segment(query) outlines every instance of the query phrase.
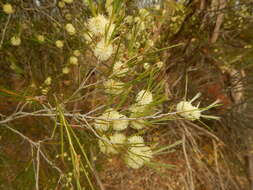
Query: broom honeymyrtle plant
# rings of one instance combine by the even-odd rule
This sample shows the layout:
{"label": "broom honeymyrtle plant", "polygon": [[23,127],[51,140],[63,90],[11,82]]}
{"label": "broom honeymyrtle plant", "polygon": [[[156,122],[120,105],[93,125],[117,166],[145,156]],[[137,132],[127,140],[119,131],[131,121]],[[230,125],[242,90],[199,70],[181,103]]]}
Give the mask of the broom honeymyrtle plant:
{"label": "broom honeymyrtle plant", "polygon": [[[206,110],[217,105],[218,101],[205,108],[199,108],[199,103],[194,107],[193,102],[199,98],[199,94],[189,101],[183,100],[176,104],[172,103],[168,106],[171,113],[164,113],[162,106],[167,99],[165,82],[161,79],[166,71],[166,63],[162,58],[162,52],[184,44],[176,44],[164,47],[162,42],[163,36],[160,26],[172,12],[168,10],[163,10],[158,6],[163,0],[144,0],[134,1],[138,8],[129,11],[126,2],[122,0],[95,1],[91,0],[62,0],[57,3],[57,7],[63,16],[59,19],[49,16],[53,23],[51,31],[34,31],[33,40],[27,40],[31,37],[22,30],[27,30],[27,26],[23,24],[24,29],[6,36],[6,48],[25,48],[29,46],[34,47],[33,52],[45,46],[46,51],[51,53],[48,60],[41,67],[48,69],[48,73],[43,73],[38,81],[32,82],[31,89],[40,88],[34,93],[40,93],[38,97],[47,97],[41,100],[34,99],[43,109],[30,114],[32,116],[38,114],[42,117],[47,116],[55,122],[50,139],[56,139],[60,141],[60,153],[57,158],[61,157],[65,167],[69,163],[73,179],[67,176],[42,153],[40,147],[42,141],[33,145],[46,161],[50,165],[60,173],[60,180],[64,175],[67,180],[65,184],[66,188],[82,190],[83,181],[79,179],[84,175],[91,189],[95,189],[90,179],[89,172],[94,174],[94,167],[89,161],[96,149],[98,153],[110,157],[117,155],[129,168],[138,169],[144,166],[150,166],[160,148],[158,142],[152,142],[148,136],[153,134],[153,129],[159,128],[159,121],[171,122],[170,120],[184,119],[194,121],[203,118],[217,119],[217,117],[201,114]],[[9,18],[21,9],[10,4],[3,4],[3,12]],[[38,155],[35,163],[37,186],[39,185]],[[12,63],[11,68],[17,70],[16,59],[11,58]],[[41,72],[37,72],[30,77],[33,81]],[[83,110],[79,110],[78,103],[82,102]],[[78,3],[82,3],[83,7],[78,7]],[[79,15],[74,15],[77,11],[81,11]],[[65,91],[64,87],[71,89]],[[69,110],[72,105],[74,110]],[[76,128],[83,131],[77,132]],[[154,6],[156,11],[151,10]],[[183,118],[174,117],[178,115]],[[37,44],[32,44],[35,40]],[[22,94],[22,98],[27,96]]]}

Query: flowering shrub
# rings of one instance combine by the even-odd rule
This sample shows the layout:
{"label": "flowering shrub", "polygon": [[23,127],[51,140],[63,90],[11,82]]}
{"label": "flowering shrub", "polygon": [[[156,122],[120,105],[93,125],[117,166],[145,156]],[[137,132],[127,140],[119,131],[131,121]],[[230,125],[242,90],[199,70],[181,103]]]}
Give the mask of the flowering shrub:
{"label": "flowering shrub", "polygon": [[[27,137],[21,136],[31,144],[33,155],[36,148],[37,156],[32,155],[36,175],[37,185],[39,185],[39,164],[42,159],[50,166],[58,172],[60,177],[52,183],[56,184],[53,188],[59,188],[61,181],[69,189],[82,189],[85,183],[94,188],[89,176],[96,169],[91,160],[95,163],[96,159],[118,157],[128,168],[137,169],[154,165],[157,153],[166,153],[168,147],[161,147],[160,142],[153,139],[154,131],[164,127],[172,121],[184,120],[188,122],[202,123],[207,119],[219,119],[219,117],[203,114],[203,112],[219,105],[220,99],[209,105],[205,102],[195,104],[196,99],[200,99],[200,92],[192,100],[187,100],[189,96],[180,96],[192,90],[188,88],[182,88],[181,82],[185,76],[180,76],[176,79],[168,73],[174,63],[173,53],[184,52],[188,57],[188,51],[198,47],[195,37],[178,44],[172,37],[180,34],[183,29],[182,25],[189,13],[183,3],[171,1],[138,1],[136,7],[128,7],[133,1],[109,0],[103,1],[83,0],[61,0],[51,6],[44,6],[44,1],[36,1],[30,8],[28,2],[21,5],[6,3],[2,5],[2,10],[6,20],[5,29],[2,35],[3,58],[7,63],[3,68],[21,77],[26,78],[26,90],[15,97],[25,103],[17,106],[17,113],[6,119],[5,124],[12,120],[30,116],[37,117],[44,117],[48,119],[43,126],[46,132],[44,136],[46,140],[33,141]],[[22,16],[32,17],[21,22],[17,21],[15,15],[23,11],[32,11]],[[46,152],[43,147],[48,140],[52,146],[58,144],[53,149],[52,154]],[[49,159],[56,151],[58,156],[55,162],[60,163],[59,166]],[[188,74],[196,68],[185,68],[180,65],[180,69]],[[62,171],[65,167],[72,172],[73,178]],[[187,60],[179,57],[175,65]],[[194,25],[197,18],[191,18],[190,23]],[[85,176],[86,181],[82,183],[81,176]],[[36,11],[40,13],[39,20],[36,16]],[[251,46],[247,45],[245,49],[250,50]],[[171,79],[172,83],[168,83],[167,78]],[[10,95],[16,94],[5,90]],[[47,27],[43,27],[46,22]],[[0,116],[6,118],[4,114]]]}

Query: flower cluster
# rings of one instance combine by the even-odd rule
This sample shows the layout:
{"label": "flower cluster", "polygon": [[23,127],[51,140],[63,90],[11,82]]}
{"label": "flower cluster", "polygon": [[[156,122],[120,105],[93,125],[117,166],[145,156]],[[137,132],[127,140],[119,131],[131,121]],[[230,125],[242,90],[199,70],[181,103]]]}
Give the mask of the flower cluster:
{"label": "flower cluster", "polygon": [[15,46],[19,46],[21,43],[21,38],[18,36],[13,36],[10,41],[11,41],[11,45]]}
{"label": "flower cluster", "polygon": [[47,95],[51,87],[52,79],[51,77],[47,77],[42,85],[40,86],[41,92],[43,95]]}
{"label": "flower cluster", "polygon": [[[200,102],[197,106],[193,106],[192,103],[193,102],[198,98],[199,98],[201,94],[199,92],[196,96],[189,101],[182,101],[177,104],[176,109],[180,116],[184,117],[186,119],[194,121],[194,120],[198,120],[202,117],[214,119],[220,119],[217,117],[213,116],[203,115],[202,112],[206,110],[201,109],[203,110],[199,109]],[[217,105],[219,102],[219,100],[216,101],[207,107],[212,107]]]}
{"label": "flower cluster", "polygon": [[[143,113],[148,110],[148,105],[153,102],[153,97],[152,93],[148,90],[141,90],[136,96],[136,103],[130,106],[130,109],[131,113],[130,117],[137,118],[135,117],[143,116]],[[137,119],[139,120],[135,120],[131,121],[131,127],[138,130],[143,129],[145,126],[145,120],[143,119]]]}
{"label": "flower cluster", "polygon": [[112,135],[108,137],[107,138],[104,134],[98,143],[101,151],[101,152],[105,154],[110,154],[112,155],[120,153],[122,150],[123,154],[123,158],[126,164],[130,167],[134,169],[136,169],[141,168],[144,164],[148,163],[152,159],[153,155],[152,149],[149,146],[145,145],[144,140],[141,136],[134,136],[127,138],[124,134],[120,133],[116,133]]}
{"label": "flower cluster", "polygon": [[42,35],[37,35],[37,39],[39,43],[44,43],[45,41],[45,37]]}
{"label": "flower cluster", "polygon": [[[127,165],[132,168],[136,169],[142,167],[145,163],[149,162],[152,157],[152,151],[150,147],[145,145],[144,140],[141,136],[134,136],[126,138],[122,131],[127,129],[129,125],[134,129],[139,130],[145,127],[145,119],[130,119],[126,116],[111,108],[104,111],[105,112],[95,120],[94,125],[95,129],[103,134],[102,138],[98,142],[101,152],[105,154],[115,154],[123,152],[123,158]],[[153,101],[153,97],[152,93],[148,90],[141,90],[136,96],[136,103],[129,107],[130,117],[138,117],[138,114],[143,114],[148,107],[147,106]],[[112,131],[117,132],[112,135],[106,136],[105,133]]]}
{"label": "flower cluster", "polygon": [[127,143],[131,146],[128,147],[127,152],[124,156],[124,159],[127,165],[132,168],[137,169],[141,167],[146,163],[149,162],[153,155],[152,151],[150,147],[145,145],[144,143],[144,139],[140,136],[134,136],[129,138]]}
{"label": "flower cluster", "polygon": [[95,129],[101,132],[101,133],[105,133],[107,131],[111,128],[113,130],[117,132],[109,136],[103,135],[101,139],[100,138],[98,143],[100,150],[105,154],[115,154],[119,153],[125,143],[126,138],[124,134],[118,132],[125,130],[128,126],[129,123],[126,116],[122,114],[111,108],[106,110],[103,114],[96,119],[94,125]]}
{"label": "flower cluster", "polygon": [[65,28],[67,32],[71,35],[74,35],[76,33],[76,29],[74,27],[71,23],[69,23],[65,25]]}
{"label": "flower cluster", "polygon": [[97,130],[102,131],[106,131],[110,128],[110,124],[112,128],[117,131],[121,131],[127,128],[129,123],[126,116],[122,114],[121,114],[113,109],[107,109],[99,118],[95,120],[94,126]]}
{"label": "flower cluster", "polygon": [[113,52],[113,48],[112,44],[111,44],[107,42],[103,39],[97,43],[94,50],[94,55],[99,59],[97,60],[104,61],[108,60],[111,56]]}
{"label": "flower cluster", "polygon": [[92,41],[93,37],[95,39],[97,38],[98,40],[93,51],[98,60],[103,61],[105,61],[109,59],[113,53],[114,52],[114,48],[111,42],[110,43],[110,39],[115,28],[115,25],[108,20],[104,15],[100,14],[96,16],[89,19],[88,18],[87,25],[87,29],[89,30],[84,33],[84,37],[88,42]]}
{"label": "flower cluster", "polygon": [[153,100],[153,96],[151,92],[148,90],[142,90],[137,94],[136,99],[136,101],[138,105],[146,105],[150,104]]}
{"label": "flower cluster", "polygon": [[112,34],[113,31],[115,26],[114,24],[110,24],[109,20],[103,15],[100,14],[95,17],[93,17],[89,19],[87,24],[88,28],[92,35],[99,36],[104,36],[108,31],[108,34]]}
{"label": "flower cluster", "polygon": [[56,47],[61,49],[62,48],[64,47],[64,42],[61,40],[57,40],[55,43]]}
{"label": "flower cluster", "polygon": [[109,79],[104,82],[105,92],[108,94],[117,95],[122,93],[124,89],[124,83],[113,79]]}
{"label": "flower cluster", "polygon": [[12,6],[11,4],[7,3],[8,4],[3,4],[3,7],[2,8],[4,13],[9,14],[13,14],[15,11]]}
{"label": "flower cluster", "polygon": [[105,154],[115,154],[119,153],[120,147],[125,144],[126,138],[126,136],[124,134],[120,133],[115,133],[115,134],[108,137],[107,137],[104,135],[101,137],[106,140],[99,140],[99,147],[102,153],[103,152]]}
{"label": "flower cluster", "polygon": [[124,63],[120,61],[118,61],[114,64],[113,69],[113,74],[118,77],[124,77],[127,73],[129,70],[128,66]]}

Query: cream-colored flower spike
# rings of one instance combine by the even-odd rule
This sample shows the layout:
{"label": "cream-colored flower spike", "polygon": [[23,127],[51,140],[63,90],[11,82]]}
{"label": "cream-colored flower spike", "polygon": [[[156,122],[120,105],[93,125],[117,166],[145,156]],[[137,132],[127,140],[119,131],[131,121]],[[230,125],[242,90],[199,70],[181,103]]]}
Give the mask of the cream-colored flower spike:
{"label": "cream-colored flower spike", "polygon": [[161,61],[160,61],[156,63],[156,65],[160,70],[164,65],[165,64]]}
{"label": "cream-colored flower spike", "polygon": [[148,70],[151,66],[151,64],[149,63],[144,63],[143,66],[145,70]]}
{"label": "cream-colored flower spike", "polygon": [[103,131],[107,131],[111,125],[113,129],[117,131],[121,131],[127,128],[129,123],[126,116],[122,114],[121,114],[115,110],[111,108],[109,109],[107,109],[99,118],[95,120],[94,127],[98,130]]}
{"label": "cream-colored flower spike", "polygon": [[78,65],[78,58],[75,56],[70,56],[69,61],[70,64],[74,65]]}
{"label": "cream-colored flower spike", "polygon": [[65,43],[61,40],[57,40],[55,43],[56,47],[61,48],[59,49],[63,48],[64,44]]}
{"label": "cream-colored flower spike", "polygon": [[37,35],[37,38],[38,42],[42,43],[45,42],[45,37],[42,35]]}
{"label": "cream-colored flower spike", "polygon": [[[219,117],[213,116],[203,115],[201,112],[205,111],[207,109],[203,110],[199,109],[199,103],[197,106],[193,106],[192,103],[193,102],[201,96],[201,94],[199,93],[197,94],[196,94],[194,98],[189,101],[182,101],[177,104],[176,109],[179,114],[180,115],[186,119],[194,121],[194,120],[198,120],[202,117],[213,119],[219,119]],[[219,100],[216,101],[207,107],[211,107],[214,106],[219,103]]]}
{"label": "cream-colored flower spike", "polygon": [[98,42],[94,50],[94,54],[97,58],[97,59],[101,61],[105,61],[109,59],[113,53],[114,49],[112,44],[105,42],[105,39],[102,39],[102,40]]}
{"label": "cream-colored flower spike", "polygon": [[12,6],[11,4],[7,3],[8,4],[3,4],[3,8],[2,6],[4,13],[9,14],[13,14],[15,11]]}
{"label": "cream-colored flower spike", "polygon": [[104,82],[105,92],[109,94],[116,95],[117,95],[123,92],[124,88],[124,83],[119,81],[117,81],[113,79],[110,79]]}
{"label": "cream-colored flower spike", "polygon": [[47,77],[45,81],[44,82],[45,84],[49,86],[49,84],[50,86],[52,82],[52,78],[51,77]]}
{"label": "cream-colored flower spike", "polygon": [[105,154],[115,154],[119,153],[119,150],[120,146],[124,145],[126,140],[126,136],[125,135],[120,133],[117,133],[113,135],[108,138],[104,135],[102,138],[106,139],[108,141],[104,141],[100,139],[99,142],[99,147],[102,153],[103,152]]}
{"label": "cream-colored flower spike", "polygon": [[[120,119],[118,120],[114,120],[112,121],[113,125],[113,129],[117,131],[121,131],[127,128],[129,124],[129,121],[128,121],[126,116],[117,112],[116,114],[115,112],[115,117],[116,115],[115,119]],[[125,119],[127,120],[124,120]]]}
{"label": "cream-colored flower spike", "polygon": [[183,117],[190,120],[196,120],[200,119],[201,115],[201,111],[198,108],[198,107],[193,106],[190,102],[184,101],[182,101],[178,103],[176,108],[178,113],[179,112],[180,112],[179,114]]}
{"label": "cream-colored flower spike", "polygon": [[71,35],[74,35],[76,33],[76,29],[74,27],[71,23],[69,23],[65,25],[65,28],[67,32]]}
{"label": "cream-colored flower spike", "polygon": [[113,32],[115,25],[112,23],[110,24],[109,20],[103,15],[100,14],[95,17],[90,18],[88,21],[87,26],[90,32],[95,35],[98,36],[105,35],[106,31],[108,30],[108,34],[112,35],[110,34]]}
{"label": "cream-colored flower spike", "polygon": [[153,101],[153,97],[152,93],[148,90],[142,90],[137,94],[136,99],[136,101],[138,105],[145,105],[149,104]]}
{"label": "cream-colored flower spike", "polygon": [[114,64],[113,69],[113,74],[117,76],[118,77],[124,77],[127,73],[129,69],[127,65],[120,61],[118,61]]}
{"label": "cream-colored flower spike", "polygon": [[[141,114],[147,109],[146,106],[147,105],[140,105],[136,103],[136,104],[131,105],[129,109],[130,112],[131,110],[130,118],[136,118],[136,117],[138,118],[140,114]],[[130,122],[130,126],[134,129],[139,130],[144,128],[145,126],[145,120],[143,119],[136,119],[138,120],[133,120]]]}
{"label": "cream-colored flower spike", "polygon": [[127,141],[129,142],[127,143],[131,145],[129,146],[143,146],[144,141],[143,137],[139,136],[135,136],[137,135],[130,137],[129,137]]}
{"label": "cream-colored flower spike", "polygon": [[112,112],[115,110],[111,109],[107,109],[106,111],[105,109],[105,112],[95,120],[94,125],[95,128],[100,131],[107,131],[109,129],[110,125],[110,121],[106,121],[112,118]]}
{"label": "cream-colored flower spike", "polygon": [[11,45],[15,46],[19,46],[21,43],[21,38],[18,36],[13,36],[10,41],[11,41]]}
{"label": "cream-colored flower spike", "polygon": [[64,74],[67,74],[71,71],[70,70],[68,67],[64,67],[62,70],[63,75]]}
{"label": "cream-colored flower spike", "polygon": [[125,156],[124,155],[124,160],[127,165],[132,168],[137,169],[142,167],[145,163],[149,162],[152,157],[153,157],[153,153],[150,147],[145,145],[144,143],[139,143],[140,142],[142,141],[141,138],[135,138],[130,141],[137,141],[138,143],[139,144],[137,146],[135,145],[130,146],[130,147],[127,152]]}
{"label": "cream-colored flower spike", "polygon": [[132,113],[137,114],[141,114],[142,113],[147,109],[145,105],[134,104],[130,106],[129,109],[131,112]]}
{"label": "cream-colored flower spike", "polygon": [[[139,119],[131,121],[131,125],[130,126],[134,129],[138,130],[143,129],[146,125],[145,124],[145,120],[143,119]],[[130,117],[131,118],[135,117],[135,115],[133,114],[131,114]]]}

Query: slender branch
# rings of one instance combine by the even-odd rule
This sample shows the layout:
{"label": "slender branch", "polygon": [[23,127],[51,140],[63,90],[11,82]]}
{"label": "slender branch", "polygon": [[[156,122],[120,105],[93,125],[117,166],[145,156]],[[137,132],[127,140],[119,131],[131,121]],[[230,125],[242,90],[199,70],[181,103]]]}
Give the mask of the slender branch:
{"label": "slender branch", "polygon": [[28,137],[24,135],[18,131],[12,128],[7,125],[4,125],[6,128],[17,134],[23,138],[25,140],[29,142],[32,146],[33,147],[37,148],[37,150],[39,153],[44,159],[47,163],[57,170],[60,174],[61,175],[63,175],[63,173],[61,169],[54,164],[53,163],[53,162],[49,160],[42,150],[40,148],[40,143],[46,140],[48,139],[46,139],[42,141],[36,142],[32,140]]}
{"label": "slender branch", "polygon": [[195,189],[194,186],[192,171],[192,167],[191,167],[189,159],[187,154],[186,147],[186,139],[185,134],[183,134],[182,141],[182,145],[183,151],[187,166],[189,172],[188,175],[189,179],[188,179],[190,183],[190,189],[193,190]]}
{"label": "slender branch", "polygon": [[36,183],[36,190],[39,190],[39,178],[40,164],[40,143],[38,143],[37,151],[36,160],[36,181],[35,179]]}
{"label": "slender branch", "polygon": [[[223,23],[224,13],[225,12],[220,12],[217,17],[216,22],[216,23],[211,39],[211,43],[215,43],[217,40],[219,36],[219,32],[222,24]],[[219,0],[219,7],[220,9],[224,9],[226,6],[226,0]]]}
{"label": "slender branch", "polygon": [[5,35],[7,28],[8,25],[11,17],[11,15],[9,15],[7,19],[7,21],[3,30],[2,39],[1,37],[0,46],[0,50],[2,48],[3,40],[4,42]]}
{"label": "slender branch", "polygon": [[91,157],[92,171],[94,176],[95,176],[97,183],[100,188],[100,190],[105,190],[105,189],[102,182],[101,181],[97,171],[96,172],[94,160],[93,157],[94,159],[94,154],[92,148],[90,148]]}

